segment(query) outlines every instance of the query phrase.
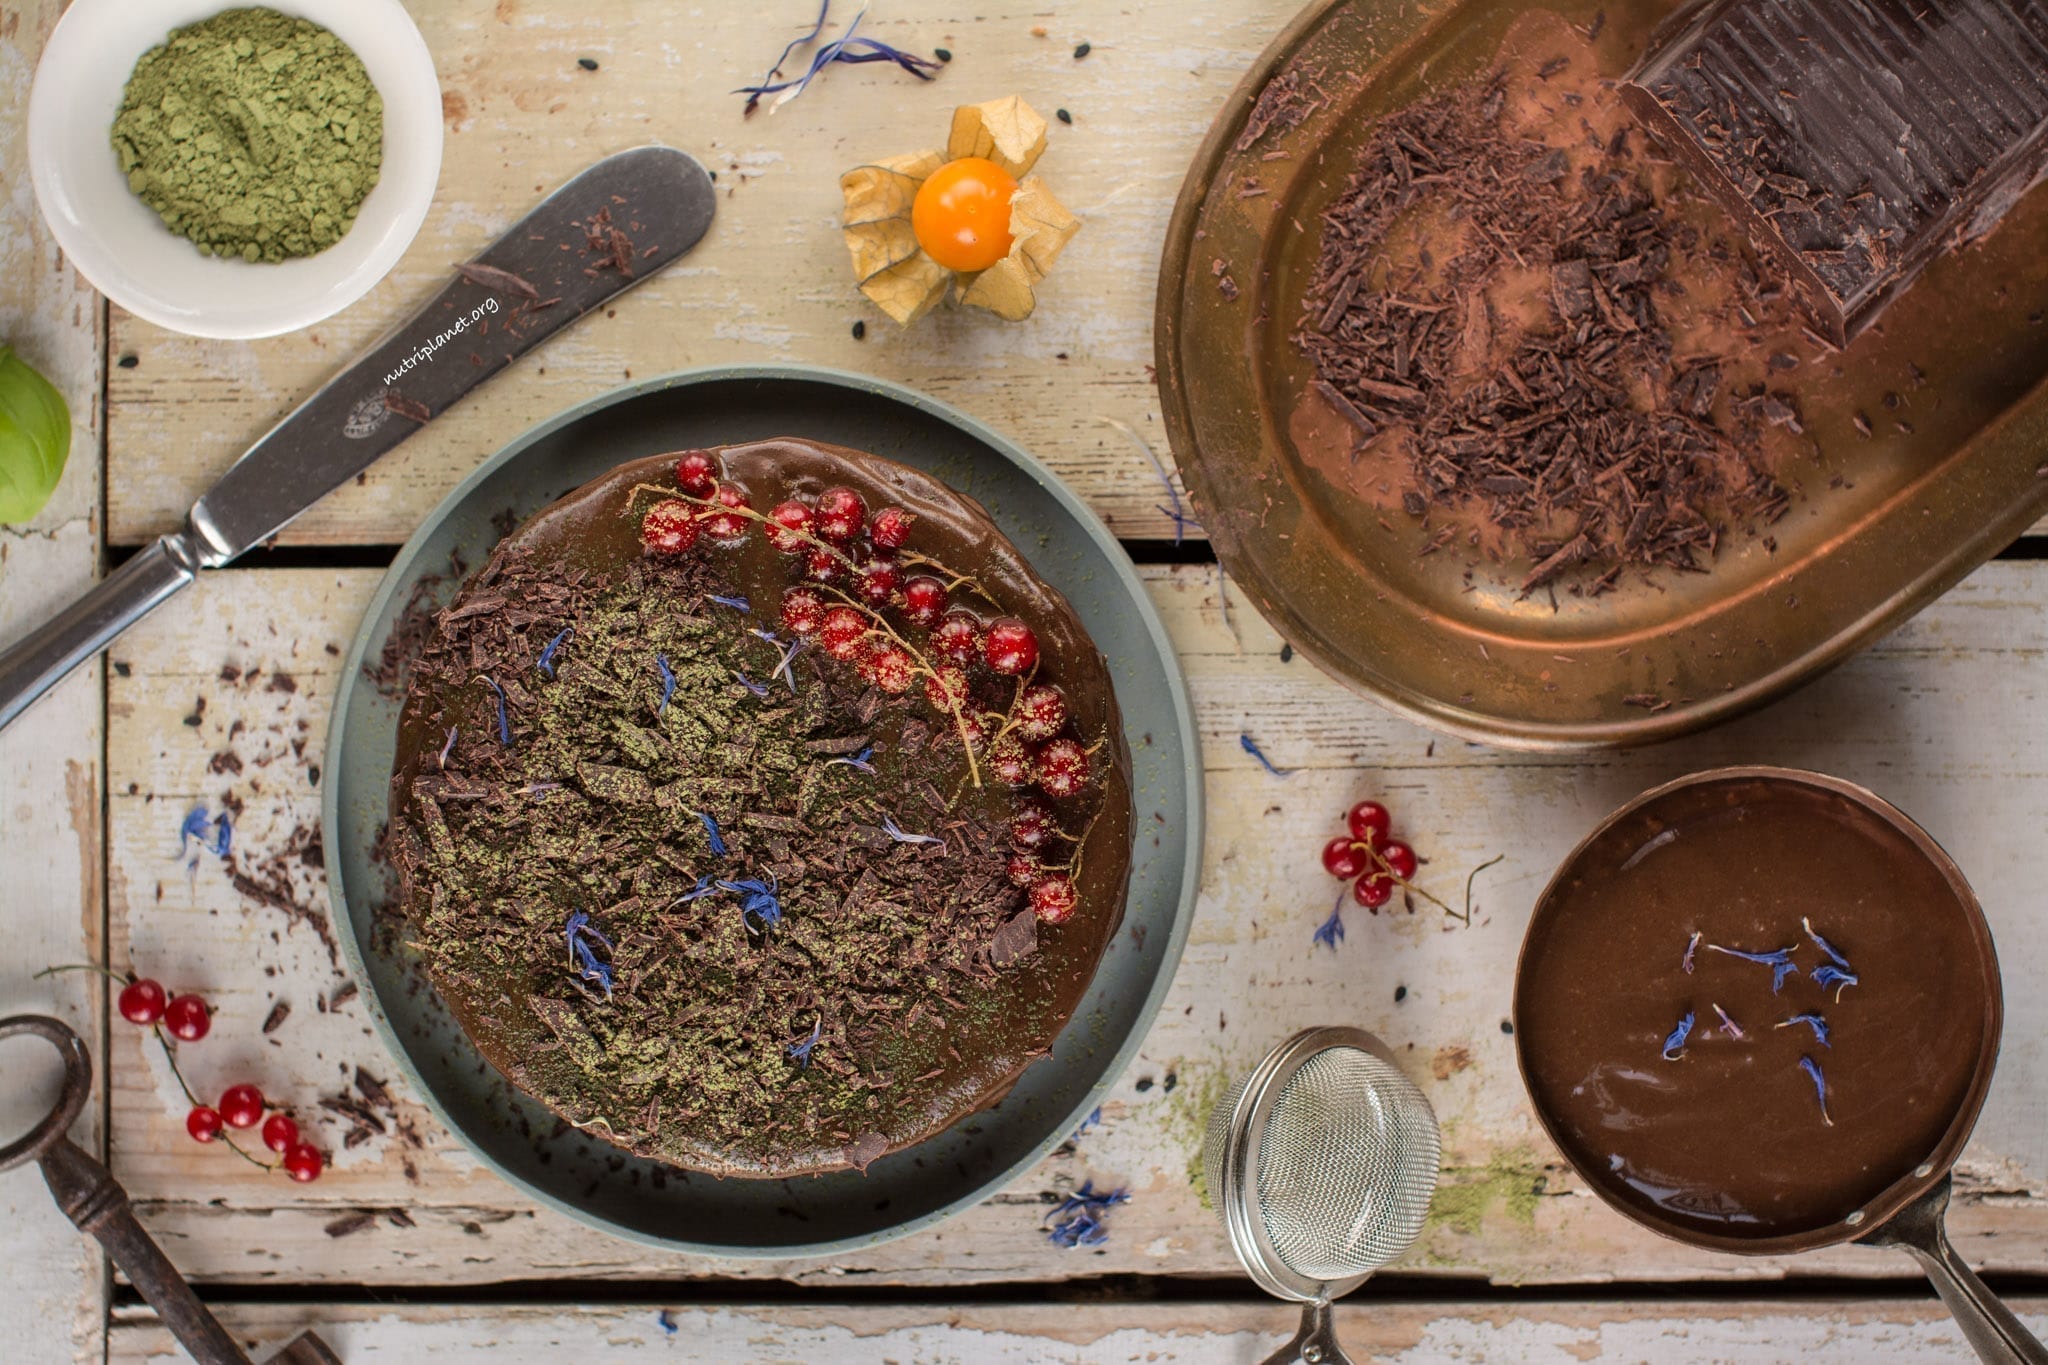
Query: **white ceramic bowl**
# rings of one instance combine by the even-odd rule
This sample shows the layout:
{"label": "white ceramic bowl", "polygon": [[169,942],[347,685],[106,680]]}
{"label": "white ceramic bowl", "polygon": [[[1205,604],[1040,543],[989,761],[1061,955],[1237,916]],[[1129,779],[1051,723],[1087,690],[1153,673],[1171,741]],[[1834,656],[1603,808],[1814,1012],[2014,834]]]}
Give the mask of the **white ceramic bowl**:
{"label": "white ceramic bowl", "polygon": [[399,0],[262,0],[268,7],[324,25],[357,53],[383,99],[384,127],[382,171],[347,235],[320,254],[269,264],[210,256],[164,226],[159,217],[129,190],[109,138],[125,85],[138,58],[176,29],[235,6],[240,0],[73,0],[47,42],[35,76],[28,108],[29,164],[36,196],[54,237],[82,274],[115,304],[162,327],[197,336],[240,339],[275,335],[315,324],[361,297],[391,269],[413,239],[432,201],[443,147],[439,82],[426,44]]}

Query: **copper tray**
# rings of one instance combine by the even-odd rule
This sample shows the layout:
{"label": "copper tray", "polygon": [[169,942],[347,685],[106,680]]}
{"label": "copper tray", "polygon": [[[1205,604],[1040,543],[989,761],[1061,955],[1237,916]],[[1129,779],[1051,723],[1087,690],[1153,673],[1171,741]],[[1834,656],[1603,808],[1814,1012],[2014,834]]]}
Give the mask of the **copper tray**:
{"label": "copper tray", "polygon": [[[1862,338],[1812,374],[1813,396],[1801,395],[1819,456],[1779,474],[1796,492],[1788,514],[1763,534],[1731,534],[1708,573],[1629,573],[1601,597],[1519,593],[1527,560],[1494,566],[1447,554],[1417,557],[1426,535],[1413,519],[1334,484],[1305,458],[1294,434],[1311,373],[1289,339],[1319,250],[1319,225],[1381,114],[1489,69],[1514,25],[1599,27],[1590,60],[1609,78],[1631,67],[1671,0],[1618,0],[1538,6],[1522,0],[1473,0],[1432,7],[1390,0],[1319,0],[1274,41],[1229,99],[1196,157],[1172,218],[1157,294],[1157,360],[1166,430],[1222,563],[1276,630],[1321,667],[1401,714],[1443,731],[1512,748],[1564,750],[1616,747],[1672,737],[1763,704],[1867,644],[1925,605],[2029,527],[2048,507],[2048,254],[2034,249],[2048,232],[2048,194],[2030,193],[1984,243],[1943,259]],[[1268,82],[1291,73],[1321,100],[1298,125],[1238,146]],[[1860,409],[1876,429],[1866,438],[1851,423]]]}

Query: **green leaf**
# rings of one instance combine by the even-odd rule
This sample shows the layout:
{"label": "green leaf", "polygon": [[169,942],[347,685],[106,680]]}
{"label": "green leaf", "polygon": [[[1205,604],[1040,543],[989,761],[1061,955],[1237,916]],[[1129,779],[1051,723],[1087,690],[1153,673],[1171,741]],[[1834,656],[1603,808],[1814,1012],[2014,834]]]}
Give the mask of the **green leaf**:
{"label": "green leaf", "polygon": [[47,504],[63,472],[71,443],[71,421],[63,396],[36,370],[0,343],[0,523],[23,523],[33,518]]}

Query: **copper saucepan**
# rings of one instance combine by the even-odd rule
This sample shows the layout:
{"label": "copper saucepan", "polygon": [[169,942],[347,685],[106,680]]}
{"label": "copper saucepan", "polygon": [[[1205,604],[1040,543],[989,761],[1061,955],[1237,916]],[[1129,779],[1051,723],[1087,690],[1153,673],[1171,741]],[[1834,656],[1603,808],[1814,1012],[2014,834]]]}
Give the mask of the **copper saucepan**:
{"label": "copper saucepan", "polygon": [[[1517,966],[1513,1019],[1521,1074],[1546,1132],[1589,1187],[1618,1212],[1657,1233],[1696,1247],[1748,1255],[1795,1253],[1851,1242],[1900,1248],[1915,1256],[1981,1359],[2006,1365],[2048,1365],[2048,1353],[1953,1250],[1942,1223],[1951,1193],[1950,1170],[1967,1141],[1987,1092],[1999,1049],[2002,1009],[1998,963],[1979,902],[1955,864],[1924,830],[1874,793],[1840,779],[1784,768],[1742,766],[1695,773],[1644,793],[1609,816],[1566,858],[1535,905]],[[1945,1127],[1918,1163],[1842,1217],[1816,1225],[1720,1232],[1667,1215],[1626,1185],[1617,1156],[1601,1162],[1545,1096],[1563,1097],[1560,1082],[1586,1089],[1587,1080],[1569,1081],[1563,1063],[1548,1062],[1555,1074],[1546,1076],[1542,1010],[1531,1020],[1531,1000],[1545,985],[1555,988],[1588,966],[1552,946],[1575,911],[1593,912],[1575,899],[1592,878],[1627,871],[1660,841],[1729,804],[1737,792],[1759,801],[1832,798],[1869,815],[1900,839],[1901,856],[1947,891],[1923,913],[1951,916],[1948,939],[1966,962],[1973,956],[1984,1008],[1974,1062]],[[1640,913],[1650,921],[1679,913],[1671,906],[1645,902]],[[1645,830],[1672,830],[1645,843]]]}

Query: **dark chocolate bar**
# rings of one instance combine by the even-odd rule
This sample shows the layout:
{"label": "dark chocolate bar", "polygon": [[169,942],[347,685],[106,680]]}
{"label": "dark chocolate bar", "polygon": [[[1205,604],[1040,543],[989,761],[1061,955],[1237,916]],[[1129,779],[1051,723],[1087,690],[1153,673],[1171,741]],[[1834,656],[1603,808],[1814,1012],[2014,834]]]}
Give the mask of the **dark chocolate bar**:
{"label": "dark chocolate bar", "polygon": [[1625,101],[1658,139],[1742,222],[1759,249],[1783,263],[1828,334],[1840,345],[1869,322],[1941,252],[1987,233],[2048,165],[2048,5],[2031,0],[1706,0],[1667,25],[1624,89]]}

